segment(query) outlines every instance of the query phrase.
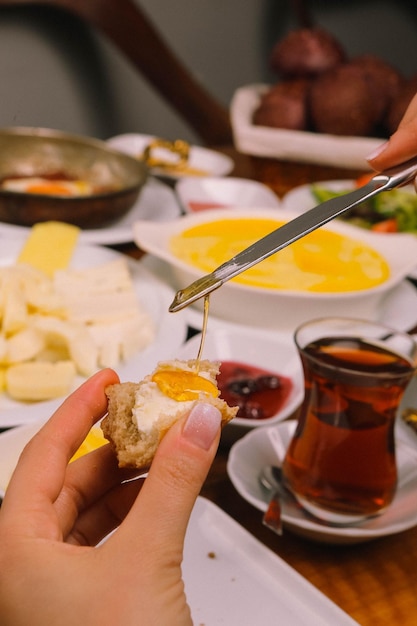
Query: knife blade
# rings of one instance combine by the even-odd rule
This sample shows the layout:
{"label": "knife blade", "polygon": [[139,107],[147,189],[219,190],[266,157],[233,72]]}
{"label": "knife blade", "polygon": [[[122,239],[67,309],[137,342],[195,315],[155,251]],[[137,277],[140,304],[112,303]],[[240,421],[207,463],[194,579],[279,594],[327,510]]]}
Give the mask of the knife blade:
{"label": "knife blade", "polygon": [[380,193],[411,182],[417,174],[417,157],[404,163],[377,174],[365,185],[351,192],[333,198],[318,205],[276,229],[221,265],[211,273],[199,278],[187,287],[177,292],[169,308],[169,312],[176,312],[182,309],[219,288],[224,283],[306,235],[327,223],[357,205]]}

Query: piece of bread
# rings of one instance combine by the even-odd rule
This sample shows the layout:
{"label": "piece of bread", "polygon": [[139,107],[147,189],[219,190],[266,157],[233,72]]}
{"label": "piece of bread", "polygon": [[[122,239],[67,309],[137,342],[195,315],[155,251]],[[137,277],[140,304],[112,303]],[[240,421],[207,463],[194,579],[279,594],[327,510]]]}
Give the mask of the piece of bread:
{"label": "piece of bread", "polygon": [[189,413],[195,403],[201,401],[211,404],[218,408],[222,415],[222,427],[237,414],[238,407],[230,407],[219,397],[216,380],[220,363],[206,360],[199,361],[193,360],[184,361],[174,360],[159,363],[153,373],[147,376],[139,383],[130,382],[115,384],[105,388],[108,399],[108,413],[101,424],[104,435],[112,444],[117,455],[119,467],[133,467],[145,470],[150,466],[159,443],[168,429],[180,418]]}

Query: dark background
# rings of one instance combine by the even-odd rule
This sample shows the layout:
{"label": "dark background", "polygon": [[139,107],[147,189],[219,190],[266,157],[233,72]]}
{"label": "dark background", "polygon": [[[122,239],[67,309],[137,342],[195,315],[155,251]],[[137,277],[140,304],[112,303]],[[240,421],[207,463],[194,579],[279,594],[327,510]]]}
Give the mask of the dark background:
{"label": "dark background", "polygon": [[[0,126],[45,126],[104,138],[124,132],[140,132],[156,134],[170,138],[195,139],[189,130],[109,42],[76,19],[50,8],[3,8],[0,13]],[[209,90],[227,106],[238,86],[276,80],[269,67],[269,54],[274,43],[297,24],[295,3],[288,0],[141,0],[140,4],[178,55]],[[391,62],[407,76],[417,73],[417,3],[413,0],[377,1],[355,0],[312,0],[305,4],[314,22],[332,32],[341,42],[350,56],[368,52],[374,53]]]}

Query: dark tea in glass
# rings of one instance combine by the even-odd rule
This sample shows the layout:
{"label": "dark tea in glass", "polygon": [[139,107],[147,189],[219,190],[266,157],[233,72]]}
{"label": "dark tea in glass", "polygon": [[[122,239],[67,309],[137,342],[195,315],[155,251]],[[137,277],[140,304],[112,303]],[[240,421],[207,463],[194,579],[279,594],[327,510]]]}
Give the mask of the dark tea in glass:
{"label": "dark tea in glass", "polygon": [[354,320],[331,319],[309,322],[296,331],[295,339],[303,365],[305,381],[305,395],[296,430],[288,448],[283,467],[284,476],[289,486],[301,503],[314,514],[330,521],[348,522],[381,512],[388,506],[394,497],[397,481],[394,428],[398,406],[406,387],[414,372],[413,364],[415,345],[411,337],[376,324]]}

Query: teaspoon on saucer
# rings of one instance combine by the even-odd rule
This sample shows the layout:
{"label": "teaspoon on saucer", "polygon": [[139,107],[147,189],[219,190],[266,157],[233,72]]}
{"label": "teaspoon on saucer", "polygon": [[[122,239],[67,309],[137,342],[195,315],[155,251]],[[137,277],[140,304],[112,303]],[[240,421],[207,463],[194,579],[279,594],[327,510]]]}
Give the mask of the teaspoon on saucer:
{"label": "teaspoon on saucer", "polygon": [[267,509],[263,516],[262,523],[276,533],[282,536],[283,528],[282,530],[281,509],[281,501],[284,494],[284,488],[281,481],[282,477],[280,468],[276,466],[265,466],[262,470],[259,476],[259,481],[262,486],[270,495],[270,497]]}
{"label": "teaspoon on saucer", "polygon": [[303,513],[306,518],[311,520],[318,524],[328,527],[337,527],[342,528],[356,525],[376,515],[368,515],[354,521],[338,522],[325,520],[315,515],[302,506],[295,496],[284,483],[281,468],[276,465],[269,465],[262,468],[259,474],[258,479],[260,484],[269,497],[268,507],[262,519],[263,524],[279,535],[283,533],[282,524],[282,503],[286,500],[290,499],[293,505],[295,503],[298,509]]}

